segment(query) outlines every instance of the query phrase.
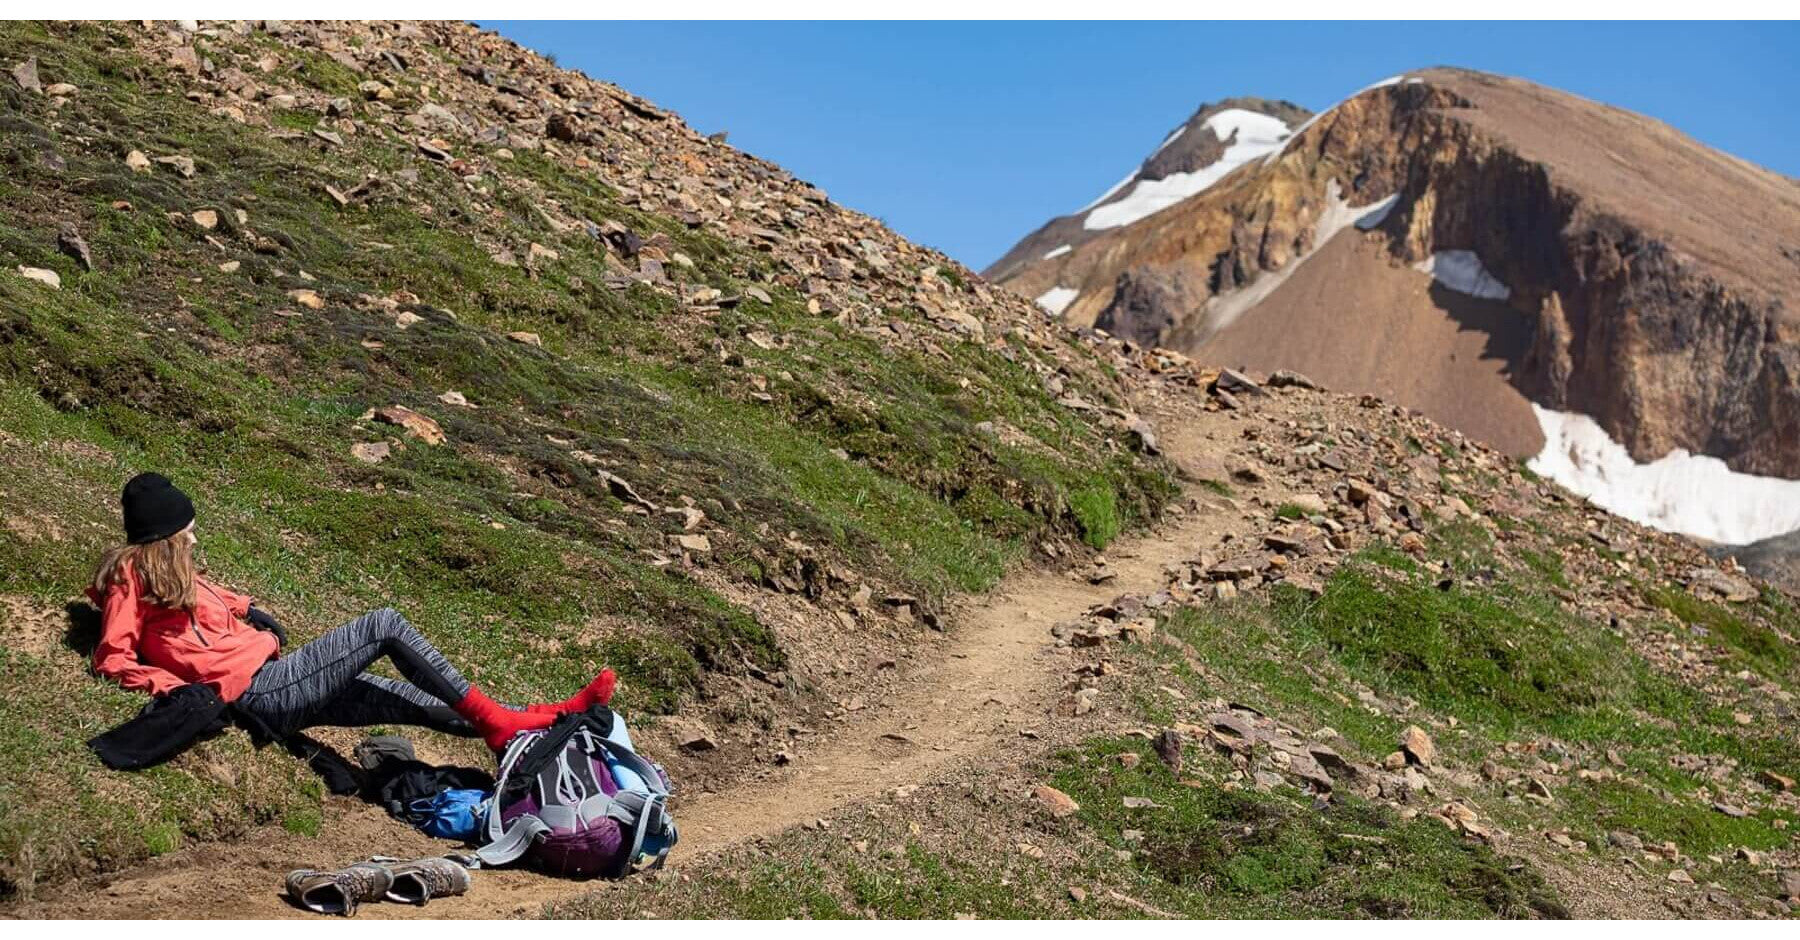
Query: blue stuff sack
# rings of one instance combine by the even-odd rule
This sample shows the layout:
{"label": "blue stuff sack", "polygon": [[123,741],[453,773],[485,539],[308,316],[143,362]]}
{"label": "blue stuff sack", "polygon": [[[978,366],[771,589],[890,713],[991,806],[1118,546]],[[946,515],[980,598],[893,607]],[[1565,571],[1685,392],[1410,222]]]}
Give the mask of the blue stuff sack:
{"label": "blue stuff sack", "polygon": [[490,795],[486,791],[475,789],[447,789],[431,797],[414,801],[407,806],[406,817],[421,831],[433,837],[473,842],[476,838],[481,822],[481,810]]}

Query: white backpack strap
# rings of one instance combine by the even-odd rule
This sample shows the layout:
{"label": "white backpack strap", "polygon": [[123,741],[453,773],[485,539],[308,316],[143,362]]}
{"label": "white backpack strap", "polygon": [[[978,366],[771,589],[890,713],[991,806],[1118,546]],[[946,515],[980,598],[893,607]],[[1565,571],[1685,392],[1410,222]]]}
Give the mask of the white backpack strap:
{"label": "white backpack strap", "polygon": [[512,862],[521,857],[540,834],[550,831],[551,827],[534,816],[527,814],[515,818],[513,822],[498,838],[475,850],[474,854],[486,866],[498,866]]}

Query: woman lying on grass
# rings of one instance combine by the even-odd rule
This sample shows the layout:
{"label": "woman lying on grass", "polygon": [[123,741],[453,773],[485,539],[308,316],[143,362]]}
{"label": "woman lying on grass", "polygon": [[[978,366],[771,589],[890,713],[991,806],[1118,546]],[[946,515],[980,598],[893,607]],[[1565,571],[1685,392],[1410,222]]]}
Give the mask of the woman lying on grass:
{"label": "woman lying on grass", "polygon": [[[516,707],[495,702],[468,681],[396,611],[387,608],[360,617],[281,657],[286,632],[249,597],[215,586],[195,571],[194,508],[190,498],[159,474],[143,473],[128,482],[121,497],[127,544],[106,553],[87,592],[103,612],[101,637],[94,655],[95,670],[126,688],[159,696],[194,682],[210,686],[224,702],[250,713],[279,735],[319,726],[417,725],[461,736],[480,736],[497,751],[517,732],[548,727],[559,714],[609,702],[615,685],[614,672],[605,669],[586,687],[564,702]],[[363,670],[386,656],[407,682],[370,675]]]}

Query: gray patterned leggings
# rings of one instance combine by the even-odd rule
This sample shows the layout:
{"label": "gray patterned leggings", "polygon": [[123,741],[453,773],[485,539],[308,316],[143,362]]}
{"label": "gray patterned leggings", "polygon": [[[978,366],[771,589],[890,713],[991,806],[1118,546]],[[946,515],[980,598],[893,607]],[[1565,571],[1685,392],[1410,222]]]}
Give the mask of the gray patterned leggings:
{"label": "gray patterned leggings", "polygon": [[[317,726],[360,727],[387,724],[417,725],[460,736],[475,736],[474,728],[449,707],[467,694],[471,684],[398,612],[390,608],[368,613],[261,667],[246,692],[234,704],[252,713],[278,732],[290,733]],[[363,670],[385,656],[407,680],[403,682],[367,674]]]}

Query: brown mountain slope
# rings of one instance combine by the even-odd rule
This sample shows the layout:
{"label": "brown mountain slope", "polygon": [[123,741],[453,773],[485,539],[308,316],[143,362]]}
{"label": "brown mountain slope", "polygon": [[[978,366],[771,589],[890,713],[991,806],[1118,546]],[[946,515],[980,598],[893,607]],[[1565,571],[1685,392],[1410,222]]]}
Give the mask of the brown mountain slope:
{"label": "brown mountain slope", "polygon": [[[1263,371],[1293,368],[1330,387],[1366,391],[1390,400],[1426,402],[1426,415],[1513,454],[1536,453],[1545,443],[1526,399],[1509,380],[1529,344],[1527,325],[1503,304],[1450,291],[1411,270],[1388,264],[1369,237],[1349,230],[1334,237],[1248,315],[1204,344],[1209,361]],[[1402,350],[1436,349],[1432,357],[1409,357]],[[1354,279],[1360,289],[1344,296],[1340,285]]]}
{"label": "brown mountain slope", "polygon": [[[1211,361],[1255,352],[1265,364],[1303,366],[1372,389],[1394,389],[1407,404],[1438,415],[1473,409],[1458,383],[1413,381],[1419,363],[1443,363],[1459,351],[1448,328],[1401,333],[1411,345],[1384,345],[1379,357],[1359,344],[1332,343],[1330,322],[1346,306],[1368,309],[1390,301],[1390,264],[1417,265],[1444,251],[1472,251],[1509,294],[1508,349],[1526,345],[1500,372],[1517,394],[1550,407],[1589,414],[1640,461],[1680,448],[1718,456],[1740,472],[1800,476],[1800,389],[1796,388],[1795,298],[1800,296],[1800,185],[1704,146],[1652,119],[1518,80],[1453,69],[1431,69],[1368,88],[1299,129],[1276,158],[1252,162],[1196,197],[1122,228],[1108,230],[1061,256],[1002,276],[1027,297],[1058,287],[1076,291],[1063,316],[1146,343],[1168,342]],[[1333,183],[1359,208],[1394,197],[1394,207],[1369,236],[1385,250],[1343,258],[1337,275],[1276,325],[1254,324],[1271,301],[1298,301],[1285,285],[1263,297],[1237,293],[1268,275],[1295,276],[1321,241]],[[1534,443],[1517,419],[1488,430],[1494,442],[1522,454]],[[1306,346],[1317,355],[1290,362],[1273,361],[1283,348]],[[1282,335],[1275,348],[1258,338]]]}

